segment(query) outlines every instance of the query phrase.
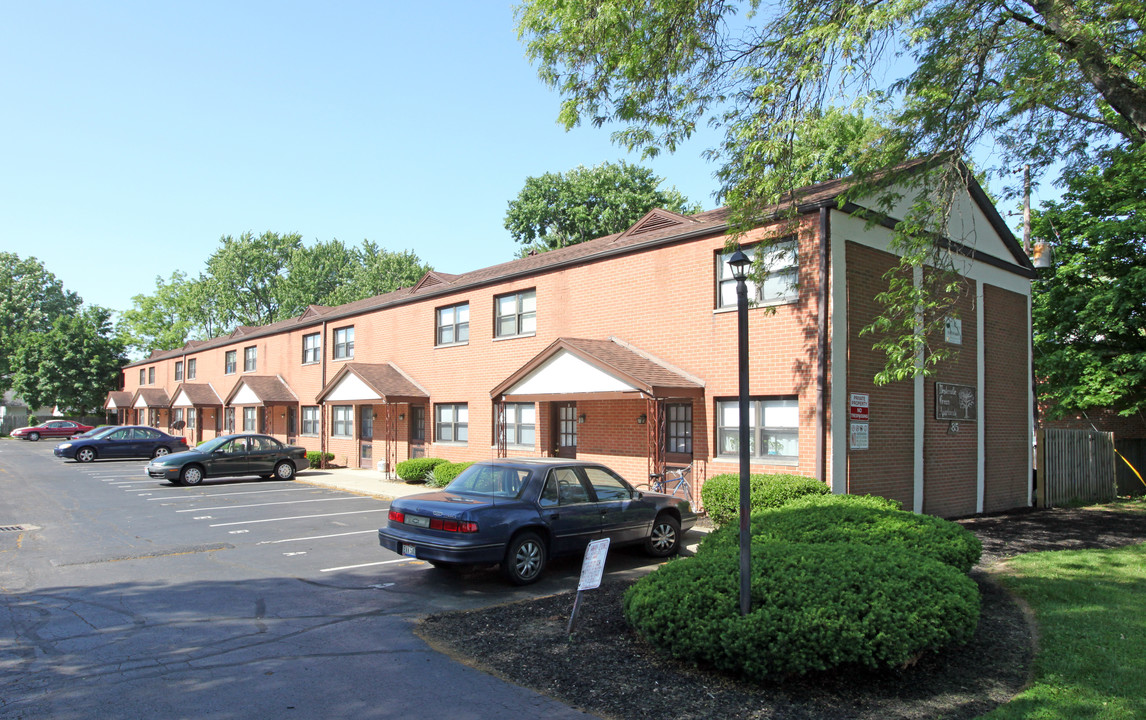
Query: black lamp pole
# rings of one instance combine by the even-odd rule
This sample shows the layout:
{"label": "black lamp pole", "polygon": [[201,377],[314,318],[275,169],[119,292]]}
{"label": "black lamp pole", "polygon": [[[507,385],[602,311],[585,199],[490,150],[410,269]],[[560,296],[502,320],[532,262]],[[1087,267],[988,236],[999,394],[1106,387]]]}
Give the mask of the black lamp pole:
{"label": "black lamp pole", "polygon": [[751,547],[750,528],[749,433],[748,415],[749,392],[748,357],[748,303],[746,278],[752,261],[738,248],[728,260],[736,285],[738,322],[739,418],[739,499],[740,563],[740,610],[742,615],[750,613]]}

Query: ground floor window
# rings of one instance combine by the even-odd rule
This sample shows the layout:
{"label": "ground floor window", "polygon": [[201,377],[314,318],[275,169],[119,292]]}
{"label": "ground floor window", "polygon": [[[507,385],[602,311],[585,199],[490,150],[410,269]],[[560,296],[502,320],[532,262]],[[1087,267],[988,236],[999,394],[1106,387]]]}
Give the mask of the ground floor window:
{"label": "ground floor window", "polygon": [[244,432],[255,432],[258,430],[257,425],[257,407],[243,407],[243,419],[242,424]]}
{"label": "ground floor window", "polygon": [[353,437],[353,406],[348,405],[332,407],[332,437]]}
{"label": "ground floor window", "polygon": [[536,409],[534,403],[506,403],[504,406],[505,410],[506,444],[513,446],[526,446],[530,448],[535,447]]}
{"label": "ground floor window", "polygon": [[[798,460],[798,440],[799,422],[798,401],[795,397],[783,398],[766,398],[754,397],[748,402],[749,422],[749,452],[751,457],[771,462],[795,464]],[[717,443],[718,455],[734,459],[739,453],[739,415],[738,400],[717,400],[717,415],[719,422]]]}
{"label": "ground floor window", "polygon": [[180,423],[182,423],[184,419],[184,410],[181,408],[174,408],[172,416],[172,426],[181,429]]}
{"label": "ground floor window", "polygon": [[227,407],[225,411],[225,428],[227,433],[230,434],[234,433],[235,429],[235,409],[232,407]]}
{"label": "ground floor window", "polygon": [[197,425],[197,408],[189,408],[187,411],[187,428],[192,430],[196,429]]}
{"label": "ground floor window", "polygon": [[468,404],[462,403],[458,404],[435,404],[435,442],[441,442],[468,443]]}
{"label": "ground floor window", "polygon": [[318,436],[320,432],[320,408],[317,406],[304,406],[302,409],[302,427],[301,434],[305,436]]}

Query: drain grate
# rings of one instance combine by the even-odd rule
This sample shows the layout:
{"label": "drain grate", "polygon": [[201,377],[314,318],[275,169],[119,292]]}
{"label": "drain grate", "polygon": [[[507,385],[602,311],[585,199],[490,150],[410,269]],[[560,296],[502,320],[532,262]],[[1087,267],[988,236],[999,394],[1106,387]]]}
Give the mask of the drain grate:
{"label": "drain grate", "polygon": [[0,533],[23,532],[39,529],[37,526],[25,524],[17,524],[15,525],[0,525]]}

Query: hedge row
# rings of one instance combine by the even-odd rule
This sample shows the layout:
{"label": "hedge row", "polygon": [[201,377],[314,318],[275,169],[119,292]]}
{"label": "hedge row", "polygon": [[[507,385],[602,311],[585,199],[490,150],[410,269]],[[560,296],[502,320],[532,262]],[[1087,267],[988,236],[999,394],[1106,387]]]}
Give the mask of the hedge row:
{"label": "hedge row", "polygon": [[397,463],[395,470],[398,477],[407,483],[415,483],[424,482],[428,473],[436,466],[447,462],[447,460],[440,458],[414,458]]}
{"label": "hedge row", "polygon": [[852,664],[873,668],[903,666],[927,651],[970,640],[979,620],[979,598],[976,583],[951,566],[894,546],[762,542],[752,545],[751,613],[740,616],[738,554],[730,552],[714,552],[669,562],[636,583],[624,596],[624,613],[629,622],[643,637],[679,658],[760,680],[794,673],[799,674]]}
{"label": "hedge row", "polygon": [[426,475],[426,485],[434,487],[443,487],[447,485],[451,482],[464,470],[474,463],[471,461],[467,462],[450,463],[446,462],[434,466]]}
{"label": "hedge row", "polygon": [[307,451],[306,456],[309,463],[309,467],[312,469],[316,469],[320,467],[324,459],[328,463],[334,459],[334,455],[331,453],[323,453],[315,451]]}
{"label": "hedge row", "polygon": [[[807,495],[827,495],[831,490],[822,482],[805,476],[785,474],[752,474],[750,478],[750,506],[753,513],[760,510],[779,507],[799,497]],[[710,519],[718,526],[733,522],[739,513],[739,474],[728,473],[713,476],[705,481],[701,490],[702,501]]]}

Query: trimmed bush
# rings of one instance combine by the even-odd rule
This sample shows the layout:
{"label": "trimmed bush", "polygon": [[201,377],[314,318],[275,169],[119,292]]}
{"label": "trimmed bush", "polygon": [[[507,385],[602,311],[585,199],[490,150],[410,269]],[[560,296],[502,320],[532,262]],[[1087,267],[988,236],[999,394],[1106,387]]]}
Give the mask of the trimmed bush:
{"label": "trimmed bush", "polygon": [[738,558],[735,553],[717,552],[671,561],[638,581],[624,595],[624,615],[641,637],[681,659],[761,680],[854,664],[870,668],[902,667],[927,652],[966,642],[973,636],[979,617],[979,593],[974,581],[952,567],[896,547],[855,545],[764,542],[752,546],[751,612],[740,616]]}
{"label": "trimmed bush", "polygon": [[316,469],[320,467],[323,459],[328,463],[334,459],[334,455],[331,453],[322,453],[315,451],[310,451],[305,454],[311,469]]}
{"label": "trimmed bush", "polygon": [[[916,514],[883,506],[871,499],[866,500],[853,496],[824,496],[800,499],[784,507],[753,514],[751,528],[753,544],[765,544],[777,541],[808,544],[843,543],[881,548],[900,548],[945,564],[965,573],[980,559],[982,545],[975,535],[958,524],[936,517]],[[737,554],[739,545],[739,527],[728,524],[705,537],[697,554],[726,553]]]}
{"label": "trimmed bush", "polygon": [[[759,510],[779,507],[799,497],[807,495],[827,495],[831,490],[822,482],[805,476],[786,474],[752,474],[750,478],[750,506],[753,513]],[[705,481],[701,489],[701,495],[704,507],[713,523],[719,526],[733,521],[739,515],[739,474],[727,473],[713,476]]]}
{"label": "trimmed bush", "polygon": [[436,466],[448,462],[444,459],[440,458],[415,458],[397,463],[395,470],[398,477],[406,483],[414,483],[425,482],[427,473]]}
{"label": "trimmed bush", "polygon": [[473,461],[465,462],[451,463],[445,462],[435,466],[426,474],[426,485],[434,487],[443,487],[447,485],[464,470],[474,463]]}

